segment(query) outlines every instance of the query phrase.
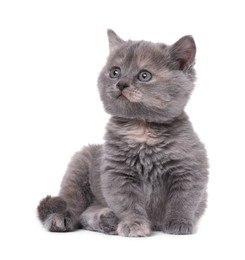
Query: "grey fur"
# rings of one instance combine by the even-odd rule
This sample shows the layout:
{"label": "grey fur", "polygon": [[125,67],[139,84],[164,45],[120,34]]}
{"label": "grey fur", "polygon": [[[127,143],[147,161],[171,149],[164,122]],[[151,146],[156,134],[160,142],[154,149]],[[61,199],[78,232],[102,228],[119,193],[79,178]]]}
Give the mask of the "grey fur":
{"label": "grey fur", "polygon": [[[195,76],[194,63],[196,48],[194,40],[191,36],[185,36],[171,46],[142,41],[124,41],[112,31],[108,30],[110,53],[107,63],[99,75],[98,84],[100,95],[106,111],[112,116],[107,125],[104,144],[88,146],[74,155],[63,179],[59,196],[53,198],[49,196],[41,201],[38,210],[39,217],[49,231],[71,231],[80,227],[109,234],[118,234],[124,236],[150,236],[152,229],[172,234],[192,234],[198,220],[206,208],[208,173],[208,166],[205,148],[194,131],[190,122],[184,111],[185,106],[194,87]],[[139,80],[139,74],[142,70],[150,72],[153,77],[145,81]],[[115,71],[115,78],[111,71],[115,67],[121,71]]]}

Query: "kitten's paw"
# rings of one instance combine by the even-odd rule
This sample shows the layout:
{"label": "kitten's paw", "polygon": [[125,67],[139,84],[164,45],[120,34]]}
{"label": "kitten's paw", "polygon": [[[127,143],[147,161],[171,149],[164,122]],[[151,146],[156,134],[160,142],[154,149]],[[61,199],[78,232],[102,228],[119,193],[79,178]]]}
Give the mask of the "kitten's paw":
{"label": "kitten's paw", "polygon": [[37,209],[38,213],[38,216],[41,221],[46,229],[52,232],[65,232],[72,231],[77,228],[78,228],[78,223],[75,219],[73,215],[67,210],[67,205],[65,201],[65,200],[60,197],[55,197],[47,196],[47,197],[40,201],[40,203]]}
{"label": "kitten's paw", "polygon": [[171,220],[166,222],[163,228],[163,232],[165,233],[172,234],[181,235],[185,235],[192,234],[193,232],[193,224],[191,222],[183,220]]}
{"label": "kitten's paw", "polygon": [[50,231],[53,232],[67,232],[72,231],[75,229],[75,225],[74,220],[70,215],[68,212],[64,214],[62,214],[54,213],[50,215],[49,216],[44,222],[44,227]]}
{"label": "kitten's paw", "polygon": [[65,212],[67,207],[67,205],[65,201],[61,198],[59,197],[55,197],[47,196],[47,197],[41,200],[37,209],[39,219],[43,222],[52,214],[54,213],[61,214]]}
{"label": "kitten's paw", "polygon": [[104,233],[112,235],[116,235],[117,233],[117,228],[119,221],[118,217],[115,214],[115,213],[108,208],[105,208],[101,210],[99,214],[99,227],[102,231]]}
{"label": "kitten's paw", "polygon": [[118,235],[122,236],[133,237],[142,237],[147,236],[151,234],[151,230],[150,226],[146,221],[138,220],[124,220],[120,222],[117,229]]}

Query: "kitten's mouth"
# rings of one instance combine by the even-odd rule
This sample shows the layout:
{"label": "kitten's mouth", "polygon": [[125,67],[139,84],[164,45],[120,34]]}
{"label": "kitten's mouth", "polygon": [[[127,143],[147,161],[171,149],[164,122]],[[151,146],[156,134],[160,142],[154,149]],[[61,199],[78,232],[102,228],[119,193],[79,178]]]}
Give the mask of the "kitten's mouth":
{"label": "kitten's mouth", "polygon": [[124,94],[126,93],[120,92],[116,97],[117,100],[123,100],[121,101],[125,100],[130,101],[126,95]]}
{"label": "kitten's mouth", "polygon": [[123,90],[117,97],[117,99],[122,99],[127,100],[131,102],[140,102],[142,96],[141,92],[137,91],[131,91]]}
{"label": "kitten's mouth", "polygon": [[118,98],[122,96],[122,95],[121,91],[117,96],[116,94],[116,98]]}
{"label": "kitten's mouth", "polygon": [[122,92],[115,98],[120,99],[118,98],[123,99],[127,99],[127,98]]}

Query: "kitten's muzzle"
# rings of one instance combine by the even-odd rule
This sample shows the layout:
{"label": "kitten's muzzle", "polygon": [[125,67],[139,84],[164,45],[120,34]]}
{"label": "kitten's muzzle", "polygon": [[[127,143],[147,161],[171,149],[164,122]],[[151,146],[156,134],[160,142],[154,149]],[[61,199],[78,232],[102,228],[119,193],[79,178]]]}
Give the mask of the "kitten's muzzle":
{"label": "kitten's muzzle", "polygon": [[119,90],[123,91],[125,88],[129,87],[129,84],[127,82],[123,81],[119,81],[116,86]]}

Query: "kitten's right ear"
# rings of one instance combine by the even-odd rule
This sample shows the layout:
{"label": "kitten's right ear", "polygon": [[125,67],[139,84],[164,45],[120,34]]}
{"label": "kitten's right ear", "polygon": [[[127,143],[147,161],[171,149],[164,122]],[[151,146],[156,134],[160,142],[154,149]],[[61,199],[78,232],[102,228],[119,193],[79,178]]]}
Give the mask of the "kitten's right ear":
{"label": "kitten's right ear", "polygon": [[107,33],[109,42],[109,46],[110,52],[111,52],[116,49],[120,47],[124,42],[125,41],[121,39],[113,30],[109,29],[108,28]]}
{"label": "kitten's right ear", "polygon": [[196,47],[195,42],[192,36],[188,35],[187,35],[178,40],[176,43],[171,46],[170,53],[172,58],[176,63],[178,65],[178,69],[183,70],[187,69],[190,66],[194,63],[196,51]]}

